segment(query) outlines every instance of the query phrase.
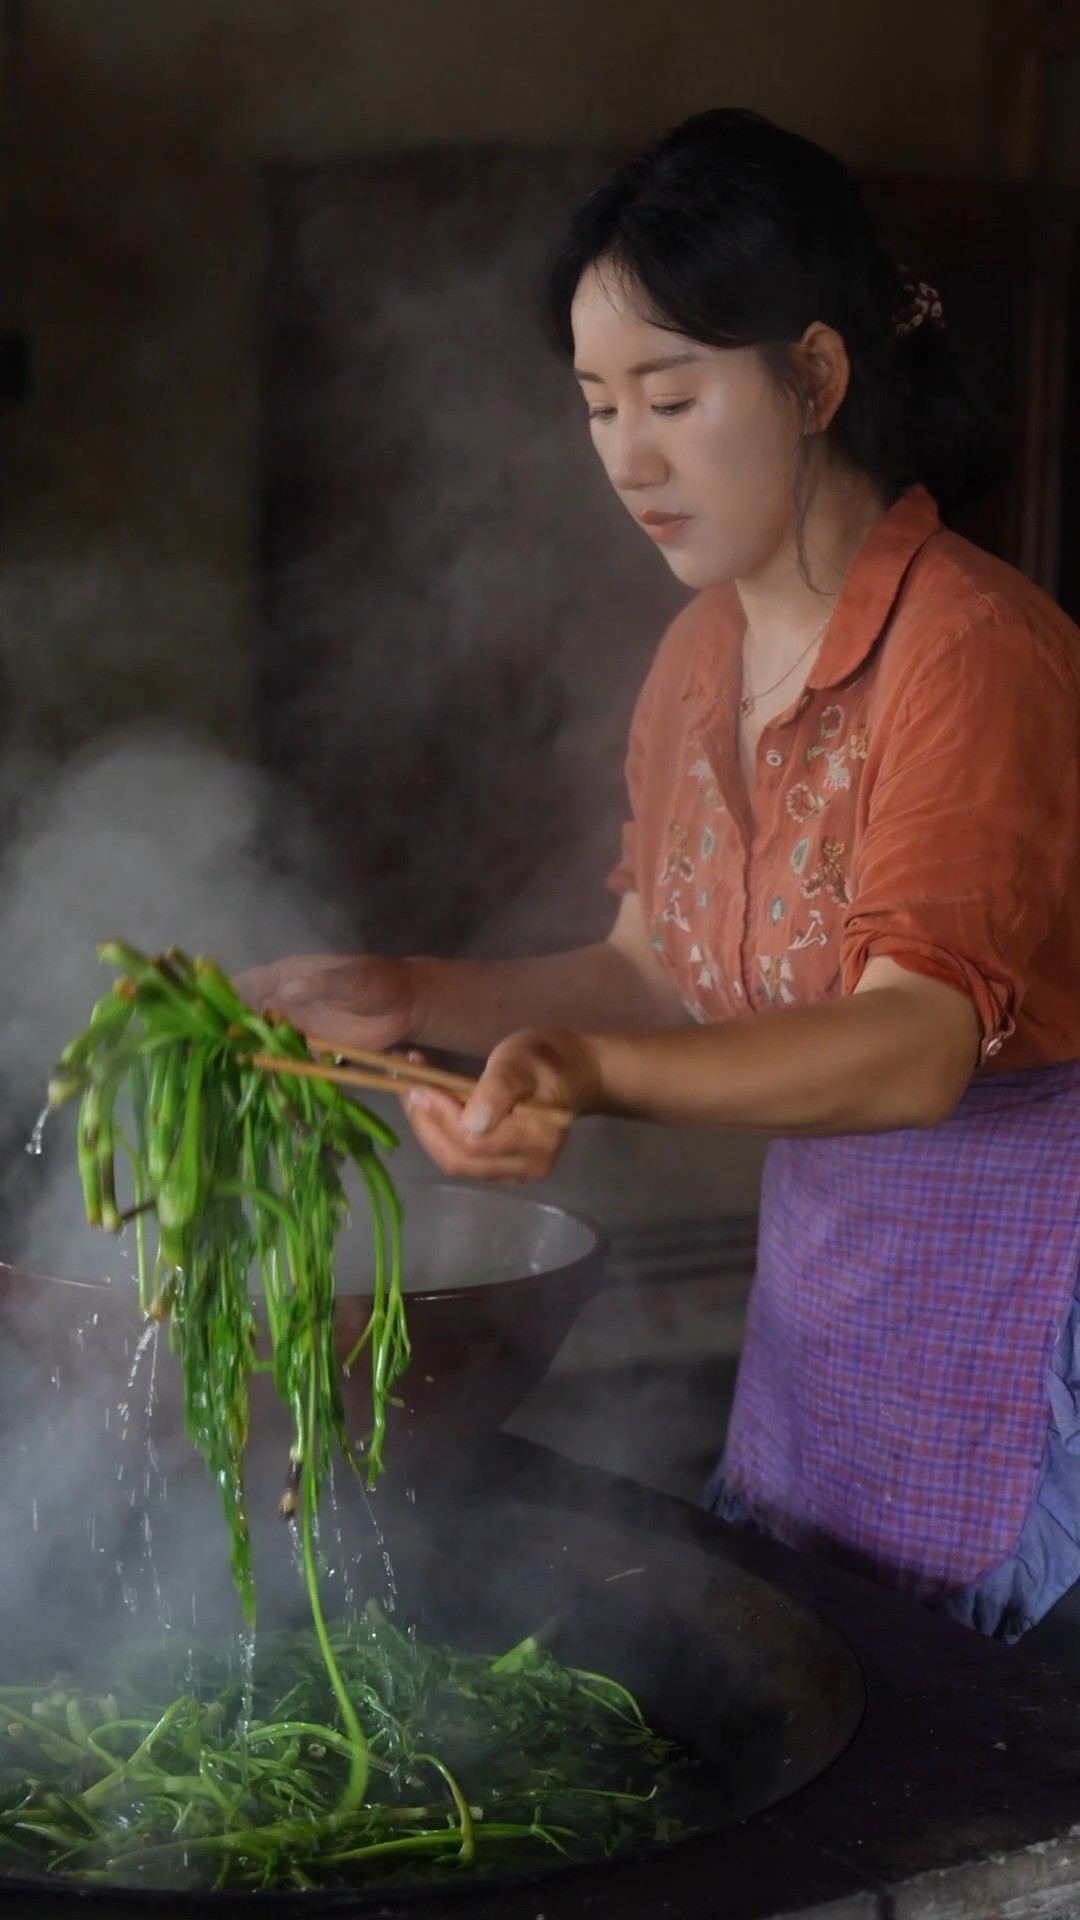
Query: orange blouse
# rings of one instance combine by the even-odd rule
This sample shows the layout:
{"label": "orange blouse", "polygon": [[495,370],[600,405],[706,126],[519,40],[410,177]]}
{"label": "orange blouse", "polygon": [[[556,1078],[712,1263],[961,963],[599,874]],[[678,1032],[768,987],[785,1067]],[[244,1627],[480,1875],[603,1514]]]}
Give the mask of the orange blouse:
{"label": "orange blouse", "polygon": [[669,628],[638,701],[626,765],[632,812],[612,888],[638,892],[654,946],[693,1016],[707,1022],[784,1004],[805,1004],[853,991],[868,960],[878,954],[966,992],[980,1015],[985,1063],[1009,1071],[1080,1058],[1080,631],[1047,597],[1016,571],[942,528],[931,496],[915,488],[877,522],[854,561],[806,689],[761,735],[753,806],[746,790],[736,742],[743,616],[733,587],[710,589],[696,597]]}

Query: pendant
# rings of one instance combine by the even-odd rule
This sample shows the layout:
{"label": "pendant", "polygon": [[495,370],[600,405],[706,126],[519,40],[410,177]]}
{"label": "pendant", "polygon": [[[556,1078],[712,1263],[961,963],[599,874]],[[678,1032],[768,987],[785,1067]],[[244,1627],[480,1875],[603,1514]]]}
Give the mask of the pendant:
{"label": "pendant", "polygon": [[750,695],[744,695],[740,701],[740,714],[744,719],[749,718],[753,711],[755,703],[754,697]]}

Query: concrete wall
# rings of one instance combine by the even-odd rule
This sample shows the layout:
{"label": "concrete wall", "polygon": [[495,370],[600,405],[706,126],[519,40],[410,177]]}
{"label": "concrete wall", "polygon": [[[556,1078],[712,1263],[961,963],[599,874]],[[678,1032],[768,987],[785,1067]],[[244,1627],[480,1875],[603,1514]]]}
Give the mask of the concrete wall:
{"label": "concrete wall", "polygon": [[[5,151],[5,315],[32,335],[37,384],[27,407],[0,425],[0,628],[9,738],[65,754],[103,727],[159,712],[243,751],[248,729],[255,498],[258,454],[259,164],[268,158],[469,137],[616,145],[647,136],[690,111],[721,102],[749,104],[814,135],[865,167],[963,176],[977,168],[985,0],[817,0],[686,0],[673,12],[643,0],[217,0],[21,0],[4,47],[9,130]],[[760,1153],[749,1143],[695,1143],[631,1131],[613,1162],[597,1134],[582,1142],[569,1174],[610,1217],[753,1205]]]}

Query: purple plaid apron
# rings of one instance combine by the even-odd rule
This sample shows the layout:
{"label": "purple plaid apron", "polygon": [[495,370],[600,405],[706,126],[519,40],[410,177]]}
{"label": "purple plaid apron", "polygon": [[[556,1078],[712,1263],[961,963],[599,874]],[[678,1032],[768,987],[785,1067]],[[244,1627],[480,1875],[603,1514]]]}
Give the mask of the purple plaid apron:
{"label": "purple plaid apron", "polygon": [[709,1504],[729,1521],[753,1521],[796,1548],[815,1550],[939,1606],[989,1633],[1014,1640],[1080,1577],[1080,1062],[1030,1072],[977,1078],[948,1122],[932,1131],[774,1143],[769,1153],[763,1189],[758,1263],[725,1456],[709,1491]]}

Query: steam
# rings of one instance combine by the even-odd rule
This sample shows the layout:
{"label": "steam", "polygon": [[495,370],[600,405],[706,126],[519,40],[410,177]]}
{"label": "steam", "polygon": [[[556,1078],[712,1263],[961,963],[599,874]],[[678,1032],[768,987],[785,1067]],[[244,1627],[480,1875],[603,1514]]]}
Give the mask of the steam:
{"label": "steam", "polygon": [[[111,982],[95,962],[95,943],[112,932],[154,952],[176,941],[217,958],[230,972],[269,955],[347,945],[342,913],[266,843],[272,789],[252,767],[177,733],[147,731],[99,743],[66,765],[23,756],[6,812],[13,837],[0,870],[0,1071],[4,1092],[3,1258],[39,1274],[109,1282],[108,1292],[16,1281],[0,1292],[0,1526],[8,1546],[0,1592],[0,1630],[31,1659],[35,1620],[76,1651],[127,1610],[136,1628],[202,1626],[234,1617],[224,1526],[203,1465],[183,1437],[175,1370],[163,1333],[141,1338],[134,1305],[133,1246],[86,1227],[74,1162],[74,1110],[65,1108],[46,1123],[39,1156],[23,1152],[51,1065],[63,1044],[84,1026],[92,1002]],[[272,1587],[292,1575],[278,1538],[264,1558]],[[294,857],[305,845],[304,823],[293,816],[291,841]],[[203,1617],[193,1623],[190,1596],[198,1593]]]}
{"label": "steam", "polygon": [[[484,155],[472,187],[418,219],[407,165],[370,195],[370,172],[327,207],[325,177],[305,183],[288,299],[319,326],[318,391],[284,358],[270,373],[284,384],[272,463],[316,509],[286,529],[276,560],[263,694],[275,729],[273,777],[189,734],[144,726],[103,737],[101,723],[155,710],[219,720],[237,709],[235,664],[228,697],[218,702],[198,618],[202,594],[210,594],[214,632],[237,632],[241,586],[208,570],[151,565],[117,526],[108,556],[80,585],[45,568],[21,582],[17,686],[45,740],[94,742],[68,761],[30,744],[10,758],[0,781],[0,1064],[5,1120],[0,1132],[0,1253],[40,1272],[111,1279],[116,1297],[130,1293],[130,1249],[84,1227],[67,1113],[48,1125],[41,1159],[24,1154],[52,1062],[105,985],[93,948],[110,933],[153,951],[176,941],[232,970],[294,951],[465,947],[487,952],[549,948],[601,933],[612,911],[602,885],[624,803],[621,762],[631,703],[659,634],[681,596],[614,506],[589,447],[567,372],[552,363],[531,321],[540,254],[583,170],[536,158]],[[225,1532],[198,1459],[160,1451],[152,1488],[139,1479],[152,1376],[165,1393],[164,1353],[127,1351],[120,1368],[106,1321],[59,1325],[54,1292],[20,1301],[14,1338],[0,1340],[0,1526],[9,1549],[0,1616],[25,1623],[48,1592],[74,1635],[151,1570],[138,1529],[150,1511],[158,1560],[228,1603]],[[655,1166],[681,1196],[686,1142],[584,1131],[573,1141],[551,1191],[593,1210],[599,1179],[621,1214],[656,1189]],[[75,713],[56,657],[77,639],[101,670],[78,679],[100,705]],[[474,187],[497,215],[479,248],[471,232]],[[63,644],[30,655],[37,624]],[[408,1141],[396,1166],[425,1165]],[[130,1406],[125,1439],[116,1430],[120,1399]]]}
{"label": "steam", "polygon": [[[66,1041],[84,1026],[92,1001],[111,984],[96,963],[95,944],[113,933],[153,952],[176,942],[210,955],[230,971],[281,952],[341,948],[344,918],[330,898],[316,896],[299,871],[277,870],[265,844],[271,788],[252,767],[175,733],[146,730],[120,741],[101,741],[64,767],[37,760],[32,786],[21,800],[21,824],[0,871],[0,1065],[8,1130],[6,1162],[10,1170],[4,1201],[7,1258],[14,1247],[51,1271],[72,1274],[71,1250],[89,1237],[76,1235],[70,1179],[55,1181],[53,1142],[62,1125],[45,1130],[43,1164],[37,1166],[15,1150],[29,1134],[51,1064]],[[303,829],[294,825],[294,855],[301,849]]]}
{"label": "steam", "polygon": [[[625,806],[622,761],[633,702],[663,628],[685,596],[615,502],[589,440],[580,394],[544,338],[539,318],[543,260],[577,191],[594,173],[587,160],[489,151],[447,156],[452,188],[436,185],[437,165],[408,157],[297,171],[275,200],[271,279],[279,289],[280,331],[271,330],[270,480],[290,506],[270,525],[273,621],[266,648],[282,708],[281,754],[317,809],[319,831],[341,874],[355,875],[377,949],[493,952],[550,950],[604,934],[614,911],[604,888]],[[302,319],[308,343],[298,354],[293,326]]]}

